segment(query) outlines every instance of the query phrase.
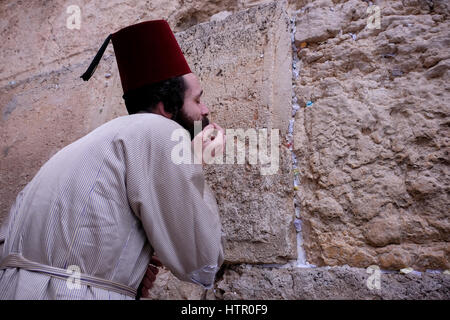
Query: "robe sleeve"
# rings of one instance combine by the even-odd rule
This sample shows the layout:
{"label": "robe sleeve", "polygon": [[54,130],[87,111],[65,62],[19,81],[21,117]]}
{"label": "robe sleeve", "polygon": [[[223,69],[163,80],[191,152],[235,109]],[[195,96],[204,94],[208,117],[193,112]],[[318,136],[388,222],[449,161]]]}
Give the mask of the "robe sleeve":
{"label": "robe sleeve", "polygon": [[3,258],[4,255],[5,257],[5,251],[4,253],[5,247],[6,237],[8,232],[9,224],[12,215],[20,208],[25,191],[27,186],[25,186],[18,194],[16,198],[10,208],[9,211],[4,220],[0,226],[0,262]]}
{"label": "robe sleeve", "polygon": [[4,221],[0,227],[0,261],[2,260],[3,252],[4,245],[5,241],[8,221]]}
{"label": "robe sleeve", "polygon": [[[206,288],[211,288],[214,282],[215,275],[224,260],[222,231],[217,207],[214,197],[210,192],[209,188],[205,190],[205,180],[201,164],[177,163],[173,159],[173,151],[183,143],[179,140],[172,137],[180,137],[179,133],[174,135],[174,130],[187,132],[175,122],[167,119],[133,131],[132,137],[124,143],[127,171],[127,194],[131,208],[141,221],[149,241],[159,259],[175,276],[182,280],[199,284]],[[190,146],[183,149],[191,158],[190,138],[184,146]]]}
{"label": "robe sleeve", "polygon": [[[17,197],[15,201],[13,204],[9,213],[6,217],[2,223],[0,227],[0,262],[3,258],[4,254],[4,247],[9,224],[10,216],[11,212],[16,206],[18,199],[17,201]],[[21,194],[22,193],[19,193],[19,197]]]}

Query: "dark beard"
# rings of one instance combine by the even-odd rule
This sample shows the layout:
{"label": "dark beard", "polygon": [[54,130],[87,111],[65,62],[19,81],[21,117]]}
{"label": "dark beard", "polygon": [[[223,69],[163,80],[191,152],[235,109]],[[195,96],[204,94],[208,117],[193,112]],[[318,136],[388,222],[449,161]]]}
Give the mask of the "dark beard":
{"label": "dark beard", "polygon": [[[200,132],[195,132],[194,120],[187,115],[185,113],[183,109],[181,109],[177,114],[177,116],[173,120],[177,122],[179,124],[190,133],[191,140]],[[207,116],[202,117],[202,123],[201,130],[203,130],[208,124],[209,126],[209,120]]]}

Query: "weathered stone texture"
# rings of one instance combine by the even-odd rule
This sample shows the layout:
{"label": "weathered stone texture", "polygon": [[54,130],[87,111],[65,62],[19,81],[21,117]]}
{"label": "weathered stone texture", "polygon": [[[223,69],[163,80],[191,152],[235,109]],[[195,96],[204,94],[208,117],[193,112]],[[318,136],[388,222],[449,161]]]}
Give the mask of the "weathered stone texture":
{"label": "weathered stone texture", "polygon": [[[134,0],[111,0],[105,1],[97,0],[91,1],[83,0],[65,1],[60,0],[42,1],[0,1],[0,32],[2,40],[2,49],[0,53],[0,87],[12,81],[16,82],[27,79],[33,75],[59,70],[63,66],[70,68],[75,64],[91,59],[108,34],[116,31],[128,25],[149,20],[164,19],[168,21],[174,32],[179,32],[199,23],[209,21],[210,17],[223,11],[234,12],[269,1],[241,0],[154,0],[150,1]],[[73,11],[67,11],[70,6],[77,6],[80,10],[80,29],[69,29],[67,25],[73,24]],[[113,51],[112,46],[107,51],[110,55]]]}
{"label": "weathered stone texture", "polygon": [[[2,49],[0,53],[0,86],[12,81],[17,82],[28,78],[33,75],[57,70],[64,66],[70,68],[75,64],[92,58],[108,34],[116,31],[124,26],[141,21],[161,18],[165,19],[180,6],[179,1],[115,1],[58,1],[3,1],[0,5],[0,29],[2,33]],[[67,29],[67,21],[73,15],[67,12],[69,5],[77,5],[81,11],[81,20],[80,29]],[[112,45],[107,52],[112,53]]]}
{"label": "weathered stone texture", "polygon": [[440,274],[420,274],[380,273],[379,289],[377,289],[376,282],[368,278],[374,275],[362,269],[345,266],[341,267],[297,268],[281,269],[256,267],[247,265],[235,267],[225,271],[223,278],[215,285],[215,292],[210,294],[207,298],[230,300],[240,299],[249,300],[269,299],[276,300],[348,299],[371,300],[420,300],[424,299],[431,300],[450,300],[450,275]]}
{"label": "weathered stone texture", "polygon": [[[218,123],[226,129],[269,129],[279,129],[281,143],[286,133],[291,110],[291,61],[289,19],[282,5],[274,3],[240,12],[223,20],[204,23],[177,34],[177,38],[185,52],[190,65],[200,77],[205,90],[204,99],[210,110],[210,120]],[[217,197],[224,229],[227,236],[226,253],[226,260],[231,262],[268,263],[280,263],[296,257],[296,243],[293,222],[294,215],[290,156],[288,149],[281,146],[279,167],[273,175],[260,175],[260,158],[257,164],[250,164],[247,157],[245,164],[238,164],[232,159],[233,164],[213,165],[206,167],[207,178]]]}
{"label": "weathered stone texture", "polygon": [[[300,75],[296,83],[295,92],[301,106],[295,121],[295,150],[301,169],[301,186],[297,195],[300,201],[305,245],[308,262],[318,265],[349,265],[363,267],[376,264],[385,269],[398,269],[409,266],[418,270],[433,269],[446,269],[450,267],[449,174],[449,104],[450,92],[448,67],[450,63],[448,5],[447,1],[399,1],[379,2],[381,17],[381,29],[367,29],[367,2],[356,0],[336,2],[320,0],[306,6],[297,15],[296,45],[298,49]],[[312,106],[304,107],[307,101],[313,102]]]}
{"label": "weathered stone texture", "polygon": [[168,270],[164,268],[160,268],[160,270],[154,283],[152,288],[149,291],[149,296],[146,298],[142,298],[143,300],[147,299],[152,300],[200,300],[204,296],[205,290],[200,286],[195,284],[182,281],[178,279]]}
{"label": "weathered stone texture", "polygon": [[[0,117],[0,148],[1,152],[0,171],[0,211],[0,223],[7,214],[18,193],[33,177],[44,163],[54,154],[62,148],[93,130],[99,125],[112,119],[126,114],[126,110],[121,97],[120,81],[114,56],[105,57],[98,67],[96,76],[87,83],[79,78],[86,68],[86,64],[72,66],[27,79],[12,86],[8,85],[0,88],[0,104],[3,108]],[[113,73],[112,77],[104,78],[107,73]]]}
{"label": "weathered stone texture", "polygon": [[[439,273],[414,273],[404,274],[397,272],[387,273],[382,271],[376,274],[372,271],[347,266],[333,267],[303,268],[284,268],[278,269],[247,265],[229,267],[212,288],[206,292],[200,287],[196,285],[182,282],[166,271],[157,277],[154,288],[149,291],[150,295],[149,299],[164,300],[198,300],[202,299],[213,300],[324,300],[330,299],[373,300],[450,300],[450,275]],[[379,280],[378,284],[376,278],[379,274]]]}

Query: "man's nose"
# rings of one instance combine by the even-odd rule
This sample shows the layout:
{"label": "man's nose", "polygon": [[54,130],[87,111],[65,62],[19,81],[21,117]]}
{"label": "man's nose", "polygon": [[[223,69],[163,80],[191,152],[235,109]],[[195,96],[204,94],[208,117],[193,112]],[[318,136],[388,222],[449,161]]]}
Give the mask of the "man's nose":
{"label": "man's nose", "polygon": [[207,116],[209,113],[209,109],[205,106],[207,105],[202,104],[201,108],[201,112],[202,116]]}

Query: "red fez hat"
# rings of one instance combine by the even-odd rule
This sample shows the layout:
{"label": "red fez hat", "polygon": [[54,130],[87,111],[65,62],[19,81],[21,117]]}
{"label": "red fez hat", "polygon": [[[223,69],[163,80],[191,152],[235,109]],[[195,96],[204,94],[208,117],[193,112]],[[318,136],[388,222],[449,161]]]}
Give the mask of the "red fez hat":
{"label": "red fez hat", "polygon": [[153,20],[132,25],[124,28],[108,36],[91,63],[88,69],[81,77],[85,81],[89,80],[96,68],[110,40],[112,41],[117,62],[124,94],[138,88],[168,79],[174,77],[183,75],[191,72],[182,52],[170,27],[165,20]]}

